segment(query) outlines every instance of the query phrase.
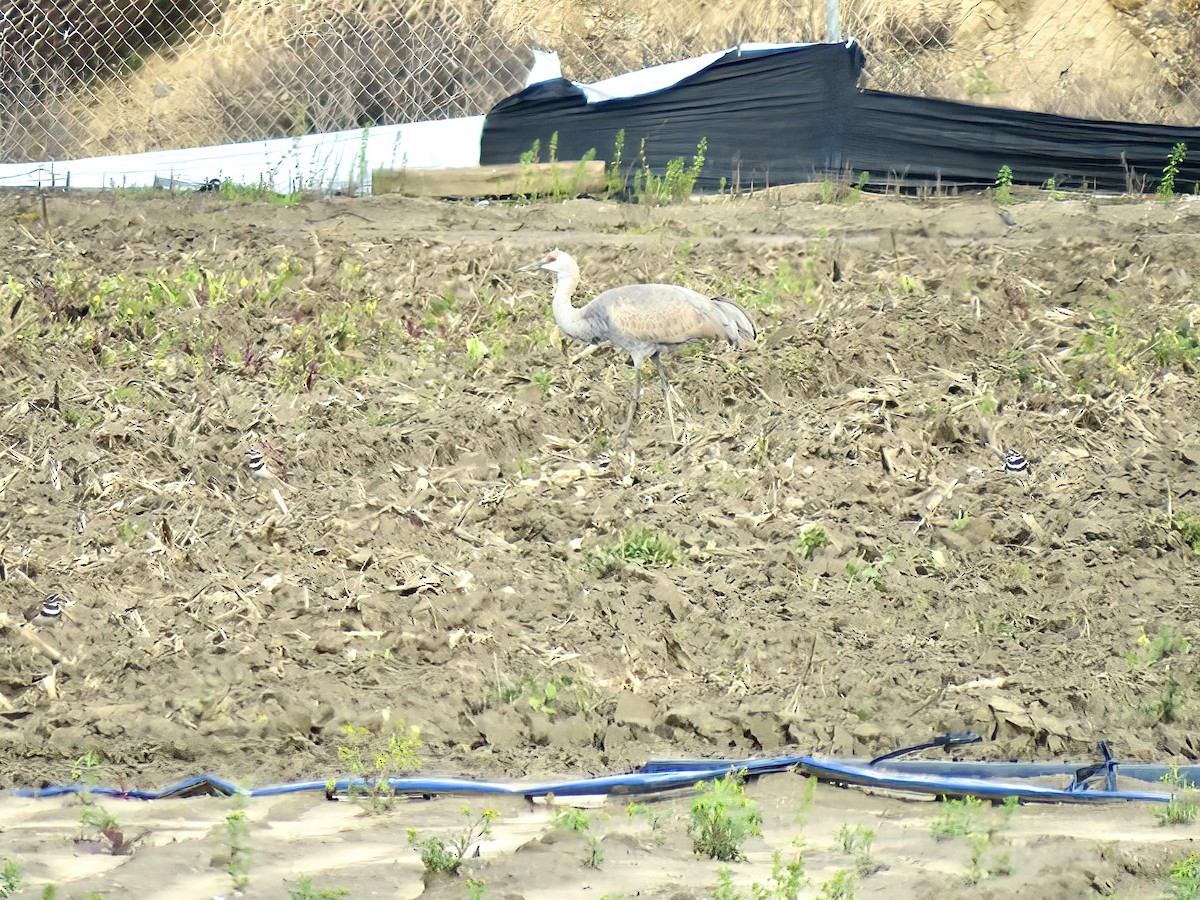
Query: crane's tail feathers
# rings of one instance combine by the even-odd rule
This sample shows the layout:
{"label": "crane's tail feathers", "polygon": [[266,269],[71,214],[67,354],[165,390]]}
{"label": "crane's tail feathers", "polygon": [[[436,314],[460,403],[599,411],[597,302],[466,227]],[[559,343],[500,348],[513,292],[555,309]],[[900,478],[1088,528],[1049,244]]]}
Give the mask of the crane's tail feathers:
{"label": "crane's tail feathers", "polygon": [[753,322],[744,310],[736,302],[724,297],[713,297],[712,301],[715,307],[720,311],[724,318],[726,336],[730,344],[739,347],[744,343],[752,342],[757,337],[757,331]]}

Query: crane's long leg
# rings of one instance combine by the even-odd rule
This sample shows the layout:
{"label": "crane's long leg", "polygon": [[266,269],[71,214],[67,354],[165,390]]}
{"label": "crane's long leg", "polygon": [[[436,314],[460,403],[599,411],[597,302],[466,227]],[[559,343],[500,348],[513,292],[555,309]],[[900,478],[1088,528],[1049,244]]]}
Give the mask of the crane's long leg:
{"label": "crane's long leg", "polygon": [[623,448],[627,442],[632,422],[641,392],[640,366],[635,365],[635,383],[634,387],[618,446]]}
{"label": "crane's long leg", "polygon": [[658,371],[664,392],[665,402],[667,412],[673,441],[677,440],[677,432],[673,414],[671,398],[671,389],[665,369],[665,365],[661,358],[656,356],[654,359],[655,365]]}

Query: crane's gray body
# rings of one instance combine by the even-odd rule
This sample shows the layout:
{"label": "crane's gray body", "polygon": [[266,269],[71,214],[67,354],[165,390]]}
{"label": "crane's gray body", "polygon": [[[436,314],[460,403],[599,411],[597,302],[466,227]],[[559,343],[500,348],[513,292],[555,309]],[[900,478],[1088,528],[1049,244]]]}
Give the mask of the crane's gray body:
{"label": "crane's gray body", "polygon": [[603,291],[582,308],[573,307],[570,299],[579,282],[579,269],[573,258],[558,249],[523,269],[541,268],[556,273],[557,279],[552,306],[555,321],[566,336],[591,344],[610,342],[629,353],[635,370],[635,385],[621,436],[621,445],[626,442],[641,390],[641,367],[648,360],[653,361],[659,373],[673,436],[675,432],[669,385],[662,359],[663,354],[693,342],[707,339],[723,340],[736,348],[753,341],[756,336],[755,326],[744,310],[727,298],[711,297],[681,286],[665,284],[632,284]]}
{"label": "crane's gray body", "polygon": [[747,315],[733,302],[721,297],[710,297],[685,287],[666,284],[633,284],[603,291],[579,311],[574,337],[592,343],[608,341],[629,353],[636,368],[664,353],[704,339],[724,340],[736,348],[755,337],[755,329]]}

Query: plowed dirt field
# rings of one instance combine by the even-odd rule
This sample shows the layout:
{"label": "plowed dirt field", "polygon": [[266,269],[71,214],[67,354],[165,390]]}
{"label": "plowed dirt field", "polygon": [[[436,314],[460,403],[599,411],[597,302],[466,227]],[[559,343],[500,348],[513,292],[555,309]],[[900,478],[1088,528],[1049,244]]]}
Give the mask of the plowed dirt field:
{"label": "plowed dirt field", "polygon": [[[481,205],[386,198],[237,206],[215,197],[52,196],[47,230],[36,196],[0,196],[0,786],[63,783],[89,748],[102,760],[103,782],[155,787],[201,771],[255,784],[346,774],[344,725],[386,735],[398,720],[420,729],[423,772],[487,777],[586,775],[628,770],[652,756],[875,755],[955,729],[982,734],[966,758],[1088,759],[1103,739],[1126,761],[1197,758],[1196,612],[1200,531],[1200,203],[1031,195],[1002,210],[987,198],[864,197],[821,204],[818,189],[799,188],[660,208],[593,202]],[[583,295],[632,281],[671,281],[738,300],[760,328],[755,347],[690,349],[671,359],[680,439],[672,441],[657,379],[649,378],[628,448],[614,446],[633,380],[626,356],[607,347],[583,356],[553,325],[549,277],[514,272],[555,246],[581,261]],[[24,614],[53,592],[69,601],[57,627],[26,625]],[[1152,896],[1163,865],[1120,870],[1134,896]],[[952,874],[928,872],[927,896],[961,896]],[[245,450],[262,452],[272,478],[252,477]],[[716,871],[706,863],[689,889],[707,897]],[[374,876],[375,896],[412,895]],[[1005,467],[1006,449],[1027,461],[1020,472]]]}

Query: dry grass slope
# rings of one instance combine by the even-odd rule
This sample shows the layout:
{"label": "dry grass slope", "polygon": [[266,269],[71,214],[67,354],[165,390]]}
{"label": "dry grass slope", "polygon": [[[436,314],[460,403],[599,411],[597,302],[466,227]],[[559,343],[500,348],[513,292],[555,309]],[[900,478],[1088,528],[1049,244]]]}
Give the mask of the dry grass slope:
{"label": "dry grass slope", "polygon": [[[689,10],[621,0],[598,4],[577,0],[403,3],[398,0],[142,0],[134,4],[82,3],[77,0],[25,0],[16,7],[0,40],[0,159],[41,158],[202,145],[482,112],[522,84],[530,46],[559,50],[567,76],[588,81],[746,41],[821,40],[825,33],[824,3],[745,0],[729,4],[693,3]],[[1079,5],[1040,0],[1009,6],[974,0],[845,0],[842,30],[862,42],[869,56],[867,86],[1095,117],[1193,123],[1200,114],[1197,69],[1200,29],[1192,0],[1087,0]]]}

